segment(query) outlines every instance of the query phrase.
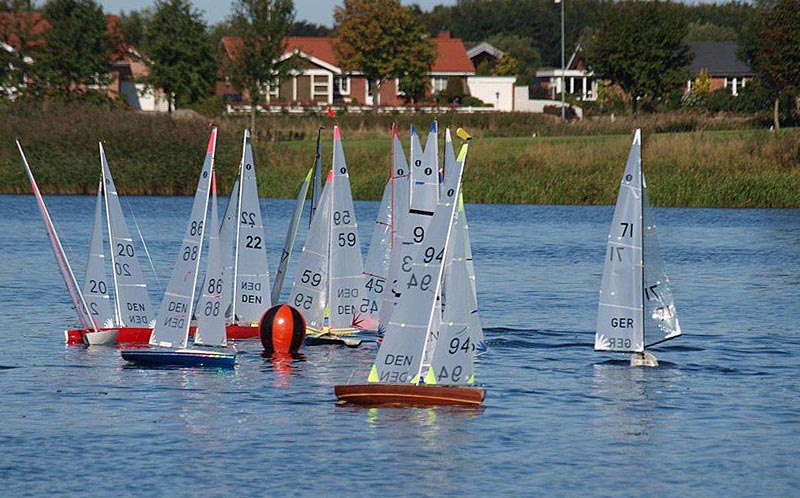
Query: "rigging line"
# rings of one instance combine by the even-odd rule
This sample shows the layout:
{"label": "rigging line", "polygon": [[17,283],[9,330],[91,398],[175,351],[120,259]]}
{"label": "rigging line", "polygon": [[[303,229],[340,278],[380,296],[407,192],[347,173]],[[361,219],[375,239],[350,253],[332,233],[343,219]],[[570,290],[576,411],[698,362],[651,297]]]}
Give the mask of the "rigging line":
{"label": "rigging line", "polygon": [[128,211],[132,217],[135,226],[149,263],[150,267],[155,279],[158,293],[158,295],[162,295],[164,292],[160,280],[153,263],[151,256],[137,220],[126,195],[124,198],[126,205]]}

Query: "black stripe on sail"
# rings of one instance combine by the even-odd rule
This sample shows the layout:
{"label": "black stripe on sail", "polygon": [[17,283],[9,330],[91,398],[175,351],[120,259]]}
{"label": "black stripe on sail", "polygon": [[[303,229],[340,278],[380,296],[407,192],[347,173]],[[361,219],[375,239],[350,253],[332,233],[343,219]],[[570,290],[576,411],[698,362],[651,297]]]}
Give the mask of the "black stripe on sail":
{"label": "black stripe on sail", "polygon": [[409,212],[413,214],[418,214],[428,216],[433,216],[434,212],[432,211],[419,210],[415,209],[410,209]]}

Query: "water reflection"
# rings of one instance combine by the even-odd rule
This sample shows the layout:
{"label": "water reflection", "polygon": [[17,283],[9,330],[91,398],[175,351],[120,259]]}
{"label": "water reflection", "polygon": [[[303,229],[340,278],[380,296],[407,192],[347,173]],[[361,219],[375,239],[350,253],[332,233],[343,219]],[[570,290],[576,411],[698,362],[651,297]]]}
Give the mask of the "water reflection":
{"label": "water reflection", "polygon": [[669,362],[663,362],[656,368],[631,367],[627,360],[613,360],[593,365],[593,375],[592,382],[596,413],[594,420],[599,436],[623,442],[648,441],[659,423],[656,413],[663,417],[671,393],[682,378],[681,371]]}
{"label": "water reflection", "polygon": [[261,356],[269,361],[266,365],[265,371],[269,371],[271,364],[271,369],[274,373],[273,386],[277,388],[284,388],[291,386],[292,375],[292,371],[295,367],[297,363],[306,361],[305,355],[298,353],[274,353],[270,354],[262,351]]}

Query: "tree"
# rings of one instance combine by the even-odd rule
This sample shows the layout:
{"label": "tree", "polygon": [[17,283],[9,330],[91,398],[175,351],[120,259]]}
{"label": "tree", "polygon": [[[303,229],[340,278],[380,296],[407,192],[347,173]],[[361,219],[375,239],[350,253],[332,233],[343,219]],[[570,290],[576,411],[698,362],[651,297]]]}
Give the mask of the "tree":
{"label": "tree", "polygon": [[262,100],[266,87],[289,75],[293,65],[288,61],[281,62],[285,40],[294,23],[294,6],[292,0],[237,0],[234,6],[234,11],[231,22],[234,32],[238,33],[242,41],[236,52],[226,62],[226,71],[236,88],[247,92],[251,106],[251,132],[255,135],[255,118],[258,106]]}
{"label": "tree", "polygon": [[509,53],[504,53],[501,57],[492,71],[492,75],[507,76],[518,75],[520,63]]}
{"label": "tree", "polygon": [[3,98],[15,99],[23,93],[33,59],[29,55],[31,49],[42,43],[42,36],[38,33],[37,24],[47,24],[39,15],[30,12],[33,7],[30,0],[5,0],[0,3],[0,86]]}
{"label": "tree", "polygon": [[346,71],[361,71],[372,85],[374,97],[373,104],[376,111],[380,103],[380,95],[383,85],[392,78],[403,78],[420,81],[424,75],[428,73],[437,55],[435,46],[421,25],[416,20],[410,10],[400,5],[399,0],[344,0],[344,6],[334,8],[334,29],[339,33],[333,45],[340,64]]}
{"label": "tree", "polygon": [[689,49],[684,40],[688,31],[688,25],[681,5],[656,0],[651,2],[625,0],[607,5],[587,49],[587,62],[598,77],[610,80],[630,95],[633,113],[637,112],[638,100],[642,99],[645,104],[652,104],[668,95],[671,90],[683,84],[688,77],[687,67],[691,60]]}
{"label": "tree", "polygon": [[52,27],[43,33],[44,43],[38,46],[34,52],[35,64],[31,65],[35,72],[33,83],[36,92],[60,100],[68,100],[87,97],[91,93],[97,93],[91,89],[103,86],[109,81],[109,57],[118,42],[108,34],[106,18],[100,6],[92,0],[50,0],[45,6],[43,12],[45,18]]}
{"label": "tree", "polygon": [[781,97],[793,97],[797,99],[800,94],[800,9],[797,0],[778,0],[774,2],[762,2],[757,16],[750,26],[749,33],[743,35],[743,53],[757,72],[761,81],[774,92],[773,117],[775,130],[780,128],[779,110]]}
{"label": "tree", "polygon": [[145,39],[145,27],[152,18],[152,11],[148,8],[139,11],[133,10],[128,13],[120,12],[120,22],[123,38],[126,44],[141,48]]}
{"label": "tree", "polygon": [[534,42],[529,38],[522,37],[514,35],[503,34],[490,37],[488,41],[492,45],[503,51],[517,61],[517,68],[512,72],[506,74],[514,74],[519,77],[517,85],[529,85],[534,81],[536,72],[541,66],[541,57],[538,51],[534,46]]}
{"label": "tree", "polygon": [[197,101],[208,94],[215,77],[215,63],[206,33],[206,26],[200,13],[192,8],[190,0],[158,0],[152,16],[145,25],[144,51],[146,55],[145,60],[150,72],[145,81],[151,87],[163,89],[169,102],[168,108],[171,113],[177,102],[191,103]]}

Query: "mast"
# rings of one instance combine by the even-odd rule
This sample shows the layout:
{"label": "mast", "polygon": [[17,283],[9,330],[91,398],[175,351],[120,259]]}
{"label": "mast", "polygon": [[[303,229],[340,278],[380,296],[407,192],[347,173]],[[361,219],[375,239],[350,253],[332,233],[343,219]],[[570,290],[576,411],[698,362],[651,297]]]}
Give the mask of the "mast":
{"label": "mast", "polygon": [[641,319],[642,337],[642,348],[645,349],[646,341],[645,333],[646,329],[645,323],[646,317],[646,307],[647,297],[645,291],[645,268],[644,223],[644,195],[645,187],[642,169],[641,138],[640,129],[636,129],[636,136],[640,144],[639,152],[637,160],[640,191],[641,193],[638,200],[640,206],[639,213],[640,226],[638,238],[640,239],[641,255],[640,269],[641,285],[640,291],[642,294]]}
{"label": "mast", "polygon": [[46,207],[19,140],[15,141],[22,157],[25,168],[41,214],[44,220],[46,229],[48,233],[55,255],[74,305],[79,317],[83,329],[91,329],[96,332],[98,330],[94,322],[91,318],[91,313],[80,289],[73,271],[67,259],[65,252],[58,236],[51,218]]}
{"label": "mast", "polygon": [[122,321],[121,303],[119,289],[117,272],[115,270],[116,260],[113,242],[112,224],[111,222],[109,205],[108,190],[106,187],[108,180],[105,173],[105,168],[102,167],[102,162],[104,154],[102,142],[98,142],[101,162],[101,169],[103,184],[103,193],[107,226],[109,241],[111,260],[112,275],[115,295],[114,305],[115,319],[116,324],[121,325]]}
{"label": "mast", "polygon": [[231,323],[237,323],[236,314],[237,292],[238,290],[236,284],[238,277],[239,251],[239,242],[241,225],[242,205],[243,178],[244,172],[244,162],[246,142],[249,130],[245,130],[243,139],[242,158],[240,162],[239,175],[239,187],[237,203],[236,228],[236,233],[234,249],[234,256],[233,277],[232,281],[233,287],[231,317]]}
{"label": "mast", "polygon": [[321,125],[318,130],[318,134],[316,142],[315,162],[313,169],[314,180],[311,201],[311,206],[309,218],[309,226],[310,228],[314,214],[315,214],[321,193],[322,183],[321,177],[322,173],[321,156],[321,134],[325,127]]}

